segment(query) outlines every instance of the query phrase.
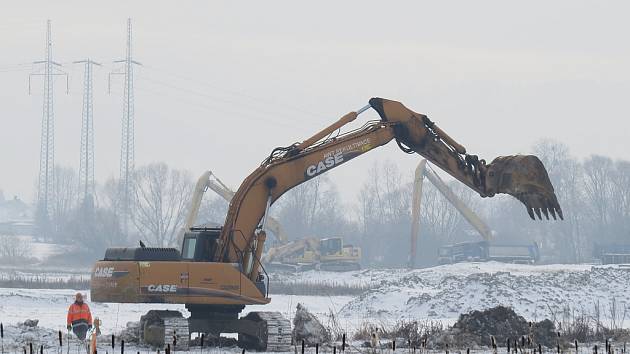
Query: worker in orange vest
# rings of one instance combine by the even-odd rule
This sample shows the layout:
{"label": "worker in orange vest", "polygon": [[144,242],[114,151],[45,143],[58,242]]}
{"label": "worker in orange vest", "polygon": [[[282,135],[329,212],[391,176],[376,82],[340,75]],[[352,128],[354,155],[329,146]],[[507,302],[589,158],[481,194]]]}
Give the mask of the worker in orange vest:
{"label": "worker in orange vest", "polygon": [[87,304],[83,300],[83,296],[80,292],[75,295],[75,302],[70,305],[67,316],[67,329],[72,330],[77,337],[81,340],[85,340],[87,332],[92,328],[92,318],[90,310]]}

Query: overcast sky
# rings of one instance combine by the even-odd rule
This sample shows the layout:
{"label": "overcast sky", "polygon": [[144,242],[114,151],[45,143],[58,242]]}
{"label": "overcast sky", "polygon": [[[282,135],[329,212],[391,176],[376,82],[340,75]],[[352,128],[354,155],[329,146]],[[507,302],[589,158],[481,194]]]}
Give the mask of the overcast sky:
{"label": "overcast sky", "polygon": [[[630,27],[628,2],[534,1],[521,2],[495,1],[376,2],[362,1],[260,1],[247,3],[232,1],[4,1],[0,13],[0,188],[7,198],[16,195],[31,201],[38,170],[40,129],[42,110],[42,82],[34,80],[33,95],[28,95],[27,80],[31,62],[44,58],[45,21],[52,19],[54,57],[71,76],[68,96],[62,79],[55,83],[55,144],[57,164],[78,168],[79,155],[83,67],[70,62],[89,57],[105,65],[95,69],[94,108],[97,180],[118,175],[122,105],[122,78],[114,78],[111,95],[107,95],[107,74],[116,68],[111,61],[124,57],[126,19],[133,18],[134,58],[144,65],[135,70],[136,165],[159,160],[197,175],[210,168],[234,189],[274,148],[304,139],[346,113],[365,105],[370,97],[378,96],[402,101],[408,108],[427,114],[471,152],[489,160],[498,155],[529,152],[538,139],[548,137],[566,143],[577,157],[600,154],[629,159]],[[337,184],[347,204],[354,201],[371,163],[391,158],[410,177],[420,157],[401,153],[394,143],[328,173]],[[377,116],[372,112],[360,116],[355,126]]]}

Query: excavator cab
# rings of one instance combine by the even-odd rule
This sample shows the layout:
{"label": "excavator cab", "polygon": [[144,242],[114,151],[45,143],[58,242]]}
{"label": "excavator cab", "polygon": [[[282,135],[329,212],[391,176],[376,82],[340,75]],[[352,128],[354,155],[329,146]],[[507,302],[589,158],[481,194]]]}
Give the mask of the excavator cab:
{"label": "excavator cab", "polygon": [[218,244],[218,240],[221,232],[221,228],[207,228],[191,228],[190,231],[185,233],[182,246],[182,251],[181,256],[183,260],[197,262],[211,262],[216,261],[213,259]]}
{"label": "excavator cab", "polygon": [[335,255],[339,255],[342,253],[343,243],[342,239],[339,237],[335,237],[333,238],[326,238],[320,240],[320,254],[323,256]]}
{"label": "excavator cab", "polygon": [[344,245],[343,238],[339,237],[333,237],[331,238],[325,238],[320,240],[320,260],[319,269],[333,271],[348,271],[360,269],[361,248],[350,245]]}

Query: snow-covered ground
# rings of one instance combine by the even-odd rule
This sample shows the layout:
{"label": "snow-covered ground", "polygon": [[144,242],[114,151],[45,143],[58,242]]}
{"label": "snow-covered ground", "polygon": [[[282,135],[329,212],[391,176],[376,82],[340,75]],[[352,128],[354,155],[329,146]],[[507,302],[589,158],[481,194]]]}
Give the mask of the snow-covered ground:
{"label": "snow-covered ground", "polygon": [[[615,300],[620,320],[625,309],[630,311],[630,268],[618,266],[566,265],[548,265],[540,266],[493,263],[462,263],[415,270],[394,269],[384,270],[365,270],[342,273],[312,271],[295,274],[273,274],[271,288],[274,280],[333,285],[359,285],[370,289],[357,296],[313,296],[273,295],[271,304],[263,306],[249,306],[245,311],[279,311],[292,320],[297,303],[303,303],[326,324],[330,321],[330,315],[334,314],[341,328],[350,333],[364,322],[377,324],[392,323],[400,319],[429,320],[453,323],[461,313],[504,305],[510,306],[528,320],[540,320],[546,318],[561,320],[566,309],[571,315],[583,313],[593,314],[598,302],[603,323],[610,321],[611,304]],[[65,315],[75,291],[63,290],[0,289],[0,323],[13,324],[29,319],[39,319],[41,327],[65,331]],[[103,319],[103,333],[119,332],[129,321],[136,321],[149,309],[171,309],[185,312],[184,305],[128,304],[99,304],[90,302],[93,314]],[[630,327],[630,312],[625,317],[625,327]],[[46,276],[63,277],[59,272],[53,272]]]}
{"label": "snow-covered ground", "polygon": [[460,314],[475,310],[481,310],[500,305],[510,306],[527,319],[535,321],[547,318],[560,320],[567,310],[572,315],[593,314],[598,303],[603,321],[609,320],[612,304],[615,300],[619,318],[623,318],[623,310],[628,309],[624,324],[630,327],[630,268],[621,266],[563,265],[521,265],[490,262],[486,263],[462,263],[409,271],[404,269],[386,270],[366,270],[343,273],[331,273],[311,271],[295,275],[275,276],[286,281],[370,286],[369,290],[354,298],[339,310],[338,314],[342,319],[387,322],[400,319],[433,320],[449,323],[454,322]]}
{"label": "snow-covered ground", "polygon": [[[65,331],[67,307],[72,303],[76,291],[72,290],[11,289],[0,289],[0,317],[2,322],[6,324],[15,324],[26,319],[39,319],[39,326]],[[128,321],[138,321],[141,315],[152,309],[168,309],[181,311],[188,316],[188,314],[183,305],[153,304],[127,304],[93,303],[89,302],[89,291],[87,291],[88,299],[93,315],[100,318],[103,322],[103,331],[108,332],[116,332],[124,328]],[[286,295],[273,295],[271,304],[246,307],[248,311],[280,311],[291,319],[297,303],[306,304],[311,311],[320,315],[328,313],[330,309],[340,309],[352,299],[351,297],[300,296]]]}

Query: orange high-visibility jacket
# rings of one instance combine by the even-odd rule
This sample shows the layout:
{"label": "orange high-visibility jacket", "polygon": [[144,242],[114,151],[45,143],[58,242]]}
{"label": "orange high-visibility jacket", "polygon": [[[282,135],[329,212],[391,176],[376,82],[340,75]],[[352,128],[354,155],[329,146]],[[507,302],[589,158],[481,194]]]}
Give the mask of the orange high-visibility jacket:
{"label": "orange high-visibility jacket", "polygon": [[86,303],[79,304],[75,303],[71,304],[68,311],[67,320],[67,324],[70,325],[70,324],[75,325],[81,323],[85,323],[92,326],[92,318],[90,310]]}

